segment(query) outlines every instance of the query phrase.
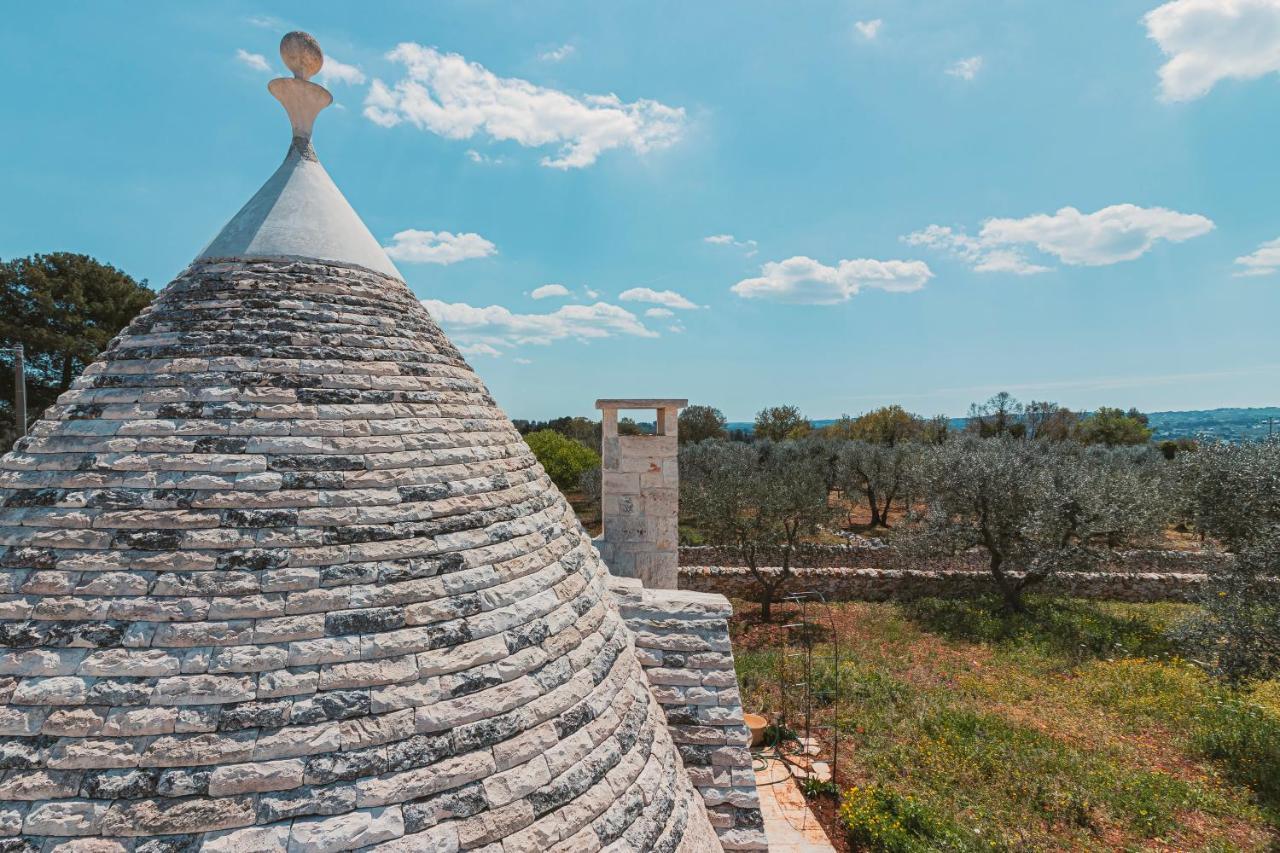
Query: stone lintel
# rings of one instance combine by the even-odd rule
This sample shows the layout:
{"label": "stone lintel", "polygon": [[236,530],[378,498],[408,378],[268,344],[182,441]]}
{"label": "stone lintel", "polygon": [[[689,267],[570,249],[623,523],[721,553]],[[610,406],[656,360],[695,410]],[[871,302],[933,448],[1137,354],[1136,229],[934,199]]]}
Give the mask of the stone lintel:
{"label": "stone lintel", "polygon": [[678,409],[688,407],[688,399],[664,398],[617,398],[615,399],[598,399],[595,403],[595,408],[599,410],[640,409],[659,409],[674,408]]}

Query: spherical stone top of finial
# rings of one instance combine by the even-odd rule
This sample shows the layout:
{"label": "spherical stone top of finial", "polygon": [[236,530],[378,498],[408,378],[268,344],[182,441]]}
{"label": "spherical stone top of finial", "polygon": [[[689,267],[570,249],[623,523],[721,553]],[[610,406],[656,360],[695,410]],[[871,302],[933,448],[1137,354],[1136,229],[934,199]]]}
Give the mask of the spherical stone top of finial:
{"label": "spherical stone top of finial", "polygon": [[324,58],[320,46],[314,37],[303,31],[294,31],[286,34],[282,39],[280,45],[280,54],[286,66],[293,72],[294,76],[305,80],[310,78],[320,71]]}

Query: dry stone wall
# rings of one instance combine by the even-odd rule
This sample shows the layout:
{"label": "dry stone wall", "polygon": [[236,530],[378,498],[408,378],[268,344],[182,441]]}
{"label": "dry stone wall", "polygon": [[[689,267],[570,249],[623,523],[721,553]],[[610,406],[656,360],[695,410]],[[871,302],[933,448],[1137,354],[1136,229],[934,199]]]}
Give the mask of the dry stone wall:
{"label": "dry stone wall", "polygon": [[726,851],[767,851],[750,750],[750,736],[744,722],[728,629],[732,606],[722,595],[642,588],[638,580],[614,579],[611,585],[624,617],[635,638],[636,651],[656,698],[661,703],[672,735],[682,755],[688,775],[708,807],[711,820]]}
{"label": "dry stone wall", "polygon": [[480,381],[401,281],[359,269],[311,262],[212,261],[195,264],[167,287],[0,464],[0,850],[147,853],[276,849],[299,853],[326,851],[713,851],[721,849],[648,686],[597,555],[566,504]]}
{"label": "dry stone wall", "polygon": [[[986,572],[987,568],[986,558],[979,551],[933,559],[923,558],[886,545],[809,545],[797,550],[793,556],[792,565],[807,568],[839,568]],[[1115,551],[1106,562],[1098,567],[1098,571],[1170,574],[1200,574],[1212,572],[1224,565],[1229,558],[1225,553],[1213,551],[1183,551],[1144,549]],[[731,566],[740,564],[740,559],[732,550],[706,546],[680,546],[679,559],[681,567],[718,566]],[[764,562],[777,565],[776,556]]]}
{"label": "dry stone wall", "polygon": [[[974,571],[943,571],[855,568],[799,568],[782,593],[817,591],[828,601],[852,600],[871,601],[904,600],[923,597],[969,597],[998,592],[989,573]],[[1034,589],[1074,597],[1140,602],[1171,601],[1191,602],[1197,600],[1208,574],[1133,572],[1060,572]],[[733,566],[682,566],[680,571],[681,588],[751,600],[758,597],[760,589],[747,568]],[[765,568],[763,572],[776,575],[780,568]]]}

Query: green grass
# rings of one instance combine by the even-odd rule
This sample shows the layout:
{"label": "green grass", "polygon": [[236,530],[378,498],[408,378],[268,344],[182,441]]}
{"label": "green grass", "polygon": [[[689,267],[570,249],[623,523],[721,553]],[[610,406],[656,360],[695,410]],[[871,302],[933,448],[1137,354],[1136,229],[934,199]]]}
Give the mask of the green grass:
{"label": "green grass", "polygon": [[[994,602],[928,600],[905,605],[853,603],[834,605],[843,660],[838,670],[829,659],[831,631],[825,632],[813,673],[815,716],[842,733],[838,780],[860,792],[846,799],[841,815],[862,848],[875,850],[974,849],[993,850],[1090,849],[1280,850],[1280,685],[1272,681],[1238,692],[1206,676],[1165,639],[1167,628],[1191,612],[1187,606],[1033,601],[1028,614],[1005,616]],[[778,713],[785,704],[777,687],[781,631],[740,621],[734,627],[738,673],[747,709]],[[802,723],[800,692],[787,695],[791,727]]]}

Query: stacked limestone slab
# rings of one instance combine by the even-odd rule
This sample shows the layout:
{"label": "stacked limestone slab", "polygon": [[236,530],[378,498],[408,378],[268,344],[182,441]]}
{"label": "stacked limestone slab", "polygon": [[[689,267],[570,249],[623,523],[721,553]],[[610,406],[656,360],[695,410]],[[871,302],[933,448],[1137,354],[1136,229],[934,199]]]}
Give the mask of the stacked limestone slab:
{"label": "stacked limestone slab", "polygon": [[630,629],[653,694],[663,708],[671,734],[681,753],[689,777],[708,808],[711,821],[726,851],[763,851],[768,849],[756,784],[749,732],[744,721],[728,626],[733,607],[724,596],[683,590],[645,590],[636,579],[615,578],[610,585]]}
{"label": "stacked limestone slab", "polygon": [[196,264],[174,281],[0,463],[3,530],[0,746],[0,832],[16,838],[4,850],[41,850],[55,839],[92,835],[115,840],[105,851],[238,850],[280,845],[290,850],[715,850],[718,844],[684,773],[605,582],[605,569],[564,501],[479,381],[402,282],[376,273],[319,263],[232,261]]}
{"label": "stacked limestone slab", "polygon": [[[378,248],[366,231],[334,242],[352,216],[301,136],[282,169],[233,223],[234,238],[211,245],[286,246],[289,257],[202,257],[162,291],[0,464],[0,852],[176,853],[275,849],[286,851],[717,851],[721,849],[646,682],[595,549],[504,413],[389,264],[358,264]],[[314,98],[297,77],[290,90]]]}

